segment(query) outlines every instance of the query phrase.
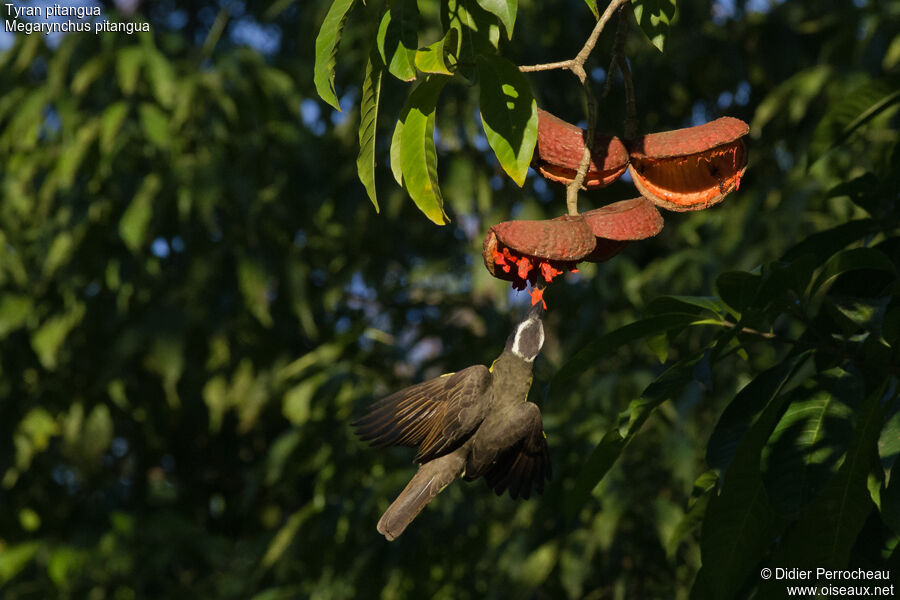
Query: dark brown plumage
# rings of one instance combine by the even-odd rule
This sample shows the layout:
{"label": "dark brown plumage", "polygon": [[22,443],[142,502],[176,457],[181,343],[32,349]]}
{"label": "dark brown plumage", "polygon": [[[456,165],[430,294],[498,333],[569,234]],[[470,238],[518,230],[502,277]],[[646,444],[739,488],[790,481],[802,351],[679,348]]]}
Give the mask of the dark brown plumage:
{"label": "dark brown plumage", "polygon": [[541,320],[541,307],[539,303],[517,327],[507,342],[506,348],[490,368],[477,365],[406,388],[374,403],[366,414],[352,424],[360,438],[377,447],[392,446],[419,446],[416,460],[420,465],[419,470],[378,522],[378,531],[390,540],[398,537],[429,501],[457,477],[462,476],[469,481],[482,477],[499,496],[507,490],[512,498],[529,498],[533,488],[540,494],[551,475],[551,466],[539,407],[526,401],[531,382],[532,363],[542,347],[544,338]]}

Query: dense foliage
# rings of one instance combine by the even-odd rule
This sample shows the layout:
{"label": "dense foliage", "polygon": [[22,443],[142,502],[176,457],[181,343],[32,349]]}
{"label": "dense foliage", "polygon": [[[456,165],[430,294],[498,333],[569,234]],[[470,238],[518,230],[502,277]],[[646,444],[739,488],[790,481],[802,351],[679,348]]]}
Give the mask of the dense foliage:
{"label": "dense foliage", "polygon": [[[672,129],[729,114],[751,123],[750,166],[738,192],[708,211],[667,215],[663,233],[554,285],[548,293],[547,344],[536,364],[532,397],[542,408],[555,475],[543,497],[525,502],[496,497],[481,483],[448,487],[399,539],[389,544],[375,532],[376,519],[413,472],[409,450],[373,451],[354,439],[347,423],[371,400],[422,378],[495,358],[527,299],[488,275],[479,259],[482,236],[491,224],[512,218],[557,216],[565,211],[564,189],[528,174],[521,189],[502,169],[479,118],[482,85],[465,72],[445,76],[435,115],[437,174],[448,226],[433,225],[392,179],[389,142],[412,86],[384,73],[371,149],[379,214],[359,177],[359,102],[385,4],[372,0],[348,13],[335,65],[337,113],[316,95],[314,38],[332,2],[143,2],[132,19],[149,19],[152,33],[17,37],[0,55],[0,588],[7,598],[509,598],[776,598],[784,589],[762,586],[761,566],[900,568],[900,484],[890,474],[900,448],[900,413],[896,402],[900,333],[898,199],[900,192],[900,2],[884,0],[779,2],[680,0],[661,53],[637,25],[626,42],[642,131]],[[422,49],[446,37],[446,7],[517,6],[513,34],[486,40],[505,64],[532,64],[574,57],[596,20],[583,0],[496,2],[419,0],[412,45]],[[580,87],[570,73],[554,71],[525,76],[537,104],[575,123],[585,117]],[[600,106],[599,128],[620,133],[624,112],[620,78]],[[605,80],[614,27],[602,33],[588,70],[598,90]],[[635,195],[627,180],[581,198],[587,209]]]}

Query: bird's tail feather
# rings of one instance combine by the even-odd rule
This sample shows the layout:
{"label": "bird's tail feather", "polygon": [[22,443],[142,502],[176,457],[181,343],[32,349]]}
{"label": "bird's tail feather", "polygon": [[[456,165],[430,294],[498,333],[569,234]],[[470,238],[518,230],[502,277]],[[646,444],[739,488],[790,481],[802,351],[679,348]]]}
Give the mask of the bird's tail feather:
{"label": "bird's tail feather", "polygon": [[396,539],[429,502],[443,489],[462,473],[465,463],[465,456],[459,452],[454,452],[423,464],[404,489],[384,513],[378,523],[377,530],[390,541]]}

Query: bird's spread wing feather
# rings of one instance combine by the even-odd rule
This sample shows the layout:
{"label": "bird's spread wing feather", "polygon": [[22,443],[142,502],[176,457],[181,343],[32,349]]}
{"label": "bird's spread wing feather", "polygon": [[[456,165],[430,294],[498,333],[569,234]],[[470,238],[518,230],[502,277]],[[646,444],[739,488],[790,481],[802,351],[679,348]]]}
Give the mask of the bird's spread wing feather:
{"label": "bird's spread wing feather", "polygon": [[483,419],[488,406],[491,376],[487,367],[477,365],[406,388],[374,403],[364,416],[352,423],[361,439],[379,447],[395,445],[400,446],[420,446],[416,458],[417,462],[426,462],[457,447],[471,434]]}
{"label": "bird's spread wing feather", "polygon": [[523,436],[511,446],[499,453],[494,461],[484,474],[487,485],[501,496],[507,489],[513,499],[520,497],[526,499],[530,498],[532,487],[538,494],[543,492],[545,480],[549,480],[551,476],[551,464],[545,435],[542,428],[541,412],[533,405],[533,409],[527,411],[528,419],[523,430]]}

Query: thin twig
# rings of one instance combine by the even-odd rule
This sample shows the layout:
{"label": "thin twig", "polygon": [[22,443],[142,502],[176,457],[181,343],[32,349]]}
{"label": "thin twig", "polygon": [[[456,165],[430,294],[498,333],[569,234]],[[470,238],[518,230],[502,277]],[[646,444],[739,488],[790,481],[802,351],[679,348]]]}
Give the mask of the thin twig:
{"label": "thin twig", "polygon": [[572,63],[572,59],[550,63],[530,65],[526,66],[520,66],[519,69],[522,72],[534,72],[561,69],[567,69]]}
{"label": "thin twig", "polygon": [[518,67],[521,72],[533,72],[560,69],[570,69],[577,64],[582,66],[592,51],[598,39],[600,34],[615,11],[621,6],[631,0],[612,0],[598,21],[584,45],[577,55],[571,59],[549,63],[522,66]]}
{"label": "thin twig", "polygon": [[623,8],[619,8],[620,12],[615,39],[613,46],[611,59],[603,89],[601,99],[605,99],[610,92],[615,71],[619,65],[619,57],[623,55],[626,38],[627,36],[628,24],[627,20],[622,13]]}
{"label": "thin twig", "polygon": [[[752,328],[744,327],[737,328],[738,333],[748,334],[760,338],[819,352],[840,358],[856,365],[865,365],[866,361],[865,357],[847,352],[830,344],[824,343],[813,343],[798,339],[789,338],[772,332],[763,332]],[[720,323],[723,327],[736,328],[737,324],[723,319]],[[893,366],[889,366],[885,369],[891,373],[896,375],[900,375],[900,368]]]}
{"label": "thin twig", "polygon": [[626,108],[626,116],[624,126],[625,139],[630,140],[636,138],[638,134],[638,123],[635,96],[635,92],[630,69],[627,59],[624,55],[619,55],[619,68],[622,73],[625,84]]}

